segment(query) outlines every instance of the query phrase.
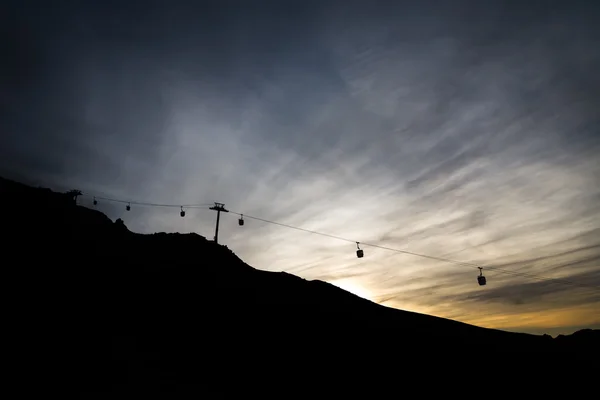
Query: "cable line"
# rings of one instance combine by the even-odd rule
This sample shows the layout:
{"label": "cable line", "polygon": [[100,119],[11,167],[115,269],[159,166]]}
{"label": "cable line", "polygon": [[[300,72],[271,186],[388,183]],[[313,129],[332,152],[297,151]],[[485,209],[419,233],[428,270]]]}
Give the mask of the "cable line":
{"label": "cable line", "polygon": [[[482,271],[483,267],[479,264],[454,260],[442,257],[428,255],[389,247],[371,243],[360,242],[347,238],[307,229],[248,215],[230,211],[231,214],[242,215],[247,218],[259,221],[305,232],[352,243],[362,244],[361,245],[413,256],[444,262],[456,265],[474,268]],[[593,285],[570,281],[562,278],[552,278],[543,276],[536,274],[513,271],[492,266],[485,266],[486,269],[509,275],[518,276],[545,281],[599,290],[600,287]],[[478,280],[484,282],[482,286],[486,284],[484,280]],[[365,254],[361,252],[360,254]]]}
{"label": "cable line", "polygon": [[132,205],[136,205],[152,207],[181,208],[180,216],[184,218],[185,214],[184,208],[189,209],[209,209],[218,211],[215,236],[215,241],[218,240],[218,230],[220,213],[219,211],[223,211],[240,216],[238,222],[239,226],[244,226],[244,217],[250,219],[287,228],[351,243],[355,243],[357,247],[356,253],[358,258],[364,257],[364,250],[360,248],[360,245],[427,259],[448,263],[450,264],[478,269],[481,272],[477,278],[479,285],[483,286],[487,284],[487,280],[483,274],[483,269],[509,275],[523,277],[536,280],[597,290],[600,290],[600,286],[571,281],[563,278],[552,278],[532,273],[519,272],[501,268],[491,265],[483,266],[477,263],[460,261],[447,258],[408,251],[372,243],[367,243],[358,241],[344,237],[299,227],[258,217],[224,209],[224,203],[180,205],[182,204],[170,204],[123,200],[109,197],[80,194],[81,196],[92,197],[94,206],[98,205],[98,200],[126,204],[126,210],[130,211]]}

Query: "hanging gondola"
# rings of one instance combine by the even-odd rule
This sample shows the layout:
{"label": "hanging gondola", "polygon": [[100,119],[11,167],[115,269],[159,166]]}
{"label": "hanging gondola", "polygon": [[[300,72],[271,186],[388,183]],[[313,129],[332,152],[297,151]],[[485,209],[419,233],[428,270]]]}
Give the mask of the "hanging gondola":
{"label": "hanging gondola", "polygon": [[181,207],[180,216],[183,217],[185,217],[185,210],[184,212],[182,205]]}
{"label": "hanging gondola", "polygon": [[360,249],[359,244],[359,242],[356,242],[357,246],[357,249],[356,254],[358,258],[362,258],[364,255],[364,253],[362,249]]}
{"label": "hanging gondola", "polygon": [[129,202],[126,207],[126,211],[130,211],[131,207]]}
{"label": "hanging gondola", "polygon": [[238,224],[239,226],[243,226],[244,225],[243,214],[241,214],[239,220],[238,219]]}
{"label": "hanging gondola", "polygon": [[93,201],[93,205],[96,206],[98,203],[95,197],[94,197]]}
{"label": "hanging gondola", "polygon": [[486,285],[486,277],[483,275],[482,270],[483,269],[482,267],[478,267],[480,271],[480,275],[477,277],[478,283],[481,287],[482,286]]}

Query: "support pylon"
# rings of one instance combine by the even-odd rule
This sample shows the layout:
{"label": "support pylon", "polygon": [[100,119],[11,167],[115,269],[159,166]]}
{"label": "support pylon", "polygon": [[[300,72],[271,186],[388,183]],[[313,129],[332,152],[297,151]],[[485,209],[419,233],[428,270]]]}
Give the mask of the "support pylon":
{"label": "support pylon", "polygon": [[224,204],[215,202],[215,206],[209,208],[213,210],[217,211],[217,216],[215,234],[214,239],[215,243],[218,243],[218,234],[219,230],[220,214],[222,212],[229,212],[228,210],[224,208]]}

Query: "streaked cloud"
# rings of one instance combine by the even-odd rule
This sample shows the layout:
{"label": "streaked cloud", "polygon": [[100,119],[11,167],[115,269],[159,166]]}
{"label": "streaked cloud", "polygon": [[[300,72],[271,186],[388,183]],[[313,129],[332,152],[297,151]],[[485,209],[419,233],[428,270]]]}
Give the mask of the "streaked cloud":
{"label": "streaked cloud", "polygon": [[[600,324],[599,291],[535,279],[541,276],[600,286],[600,189],[599,78],[600,55],[591,18],[572,2],[569,10],[557,8],[540,13],[530,5],[516,8],[465,1],[452,7],[385,3],[307,3],[292,10],[279,6],[247,8],[176,13],[178,24],[171,24],[165,11],[143,11],[130,26],[118,22],[139,12],[133,9],[114,12],[113,25],[92,17],[92,10],[84,7],[59,30],[40,39],[31,33],[29,50],[44,67],[31,73],[37,88],[4,90],[2,126],[2,168],[53,184],[122,199],[181,204],[224,202],[231,211],[350,239],[346,242],[252,220],[239,228],[233,215],[223,217],[220,238],[244,260],[259,269],[292,272],[308,279],[325,279],[386,305],[503,329],[558,332]],[[215,212],[189,209],[185,219],[178,216],[179,210],[136,207],[125,213],[124,206],[101,203],[98,207],[114,219],[121,216],[134,231],[193,231],[212,238]],[[488,286],[476,285],[477,269],[369,247],[368,243],[503,269],[486,271]],[[11,22],[52,26],[57,23],[20,17]],[[356,259],[354,240],[364,243],[365,258]]]}

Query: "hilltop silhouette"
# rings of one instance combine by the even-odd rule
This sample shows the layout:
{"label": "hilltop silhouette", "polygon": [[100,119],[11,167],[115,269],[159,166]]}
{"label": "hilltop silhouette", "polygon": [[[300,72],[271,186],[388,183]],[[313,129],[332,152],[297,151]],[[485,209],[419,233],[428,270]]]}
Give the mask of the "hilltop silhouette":
{"label": "hilltop silhouette", "polygon": [[451,361],[453,356],[476,356],[480,361],[519,360],[568,358],[572,360],[595,357],[600,343],[599,330],[587,330],[556,338],[488,329],[446,319],[385,307],[361,298],[325,282],[305,280],[291,274],[261,271],[246,264],[228,248],[196,234],[139,234],[130,231],[122,220],[112,221],[101,212],[76,205],[76,192],[59,193],[0,178],[1,212],[5,234],[3,257],[7,267],[18,275],[12,289],[19,300],[22,334],[44,365],[60,364],[69,378],[88,389],[105,390],[123,385],[170,386],[208,383],[217,376],[249,373],[268,360],[269,369],[300,368],[302,364],[336,363],[351,354],[354,359],[387,360],[404,363],[425,358],[430,362]]}

